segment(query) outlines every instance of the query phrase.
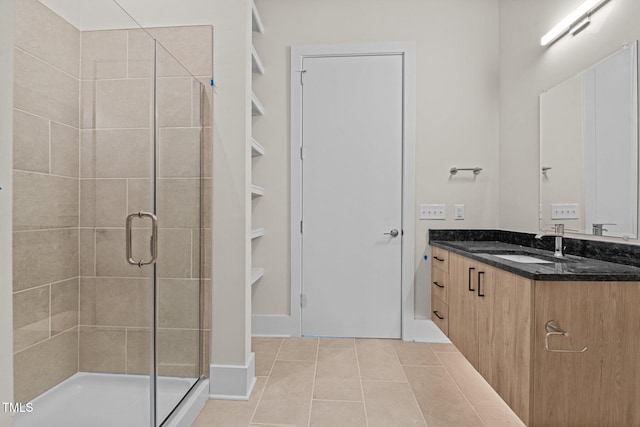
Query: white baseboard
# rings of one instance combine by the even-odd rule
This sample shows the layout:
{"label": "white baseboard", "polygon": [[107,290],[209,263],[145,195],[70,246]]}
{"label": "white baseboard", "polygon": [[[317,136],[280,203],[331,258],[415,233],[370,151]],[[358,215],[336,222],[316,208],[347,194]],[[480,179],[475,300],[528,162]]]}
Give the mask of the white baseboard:
{"label": "white baseboard", "polygon": [[294,320],[292,316],[288,315],[252,315],[252,336],[286,337],[299,337],[301,334],[299,325],[294,325]]}
{"label": "white baseboard", "polygon": [[[297,337],[301,336],[300,331],[294,329],[292,316],[284,315],[252,315],[252,336],[285,337]],[[415,319],[410,323],[408,334],[404,334],[405,340],[420,342],[449,343],[450,341],[431,319]]]}
{"label": "white baseboard", "polygon": [[223,400],[249,400],[250,395],[256,381],[255,374],[255,353],[251,353],[249,360],[246,365],[222,365],[212,364],[210,367],[210,375],[209,398]]}
{"label": "white baseboard", "polygon": [[188,427],[192,425],[207,401],[208,397],[209,383],[209,379],[201,379],[194,389],[190,391],[189,395],[181,405],[162,426],[168,427]]}
{"label": "white baseboard", "polygon": [[450,343],[450,341],[447,337],[435,324],[432,320],[426,319],[415,319],[413,322],[412,329],[413,335],[412,340],[418,342],[448,343]]}

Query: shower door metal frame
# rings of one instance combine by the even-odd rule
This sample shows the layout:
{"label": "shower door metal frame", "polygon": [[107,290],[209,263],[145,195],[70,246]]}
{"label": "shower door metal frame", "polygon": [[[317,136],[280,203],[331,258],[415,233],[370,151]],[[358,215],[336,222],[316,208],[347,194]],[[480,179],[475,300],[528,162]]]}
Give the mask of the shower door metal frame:
{"label": "shower door metal frame", "polygon": [[[153,197],[153,212],[156,216],[158,212],[159,146],[159,104],[157,99],[158,87],[158,46],[165,50],[172,58],[190,74],[193,81],[198,82],[199,94],[199,185],[198,230],[200,238],[198,248],[198,321],[197,379],[164,418],[159,420],[158,411],[158,345],[157,341],[158,327],[158,306],[159,280],[157,264],[153,262],[153,270],[152,315],[151,324],[153,333],[151,334],[151,355],[150,360],[152,377],[150,390],[151,394],[151,427],[162,426],[171,419],[175,412],[198,385],[202,379],[206,378],[204,362],[204,334],[205,316],[204,267],[203,247],[205,243],[204,224],[205,207],[203,202],[205,194],[204,178],[203,174],[204,168],[204,108],[203,97],[204,85],[193,76],[157,39],[153,38],[154,42],[152,84],[153,113],[152,118],[153,131],[152,136],[152,166],[153,176],[151,189]],[[157,217],[154,221],[154,227],[157,227]],[[157,245],[157,238],[151,243]],[[193,94],[193,87],[190,88]]]}

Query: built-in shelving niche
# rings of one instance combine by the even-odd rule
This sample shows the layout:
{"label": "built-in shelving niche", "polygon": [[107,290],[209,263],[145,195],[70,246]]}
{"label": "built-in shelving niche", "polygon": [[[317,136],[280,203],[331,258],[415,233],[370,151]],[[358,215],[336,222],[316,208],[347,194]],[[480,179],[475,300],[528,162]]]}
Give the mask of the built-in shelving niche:
{"label": "built-in shelving niche", "polygon": [[251,102],[252,112],[252,116],[260,116],[264,115],[265,111],[263,106],[262,104],[254,93],[252,93]]}
{"label": "built-in shelving niche", "polygon": [[264,274],[264,268],[260,268],[256,267],[251,269],[251,280],[250,285],[252,286],[262,278]]}
{"label": "built-in shelving niche", "polygon": [[251,191],[252,199],[254,199],[258,197],[262,197],[264,194],[264,188],[261,187],[256,185],[252,185],[251,187]]}
{"label": "built-in shelving niche", "polygon": [[265,71],[264,66],[255,48],[256,47],[252,47],[252,71],[254,74],[263,75]]}
{"label": "built-in shelving niche", "polygon": [[251,238],[252,240],[263,236],[265,232],[265,229],[263,228],[254,228],[253,230],[252,228]]}
{"label": "built-in shelving niche", "polygon": [[257,8],[255,4],[255,2],[253,2],[252,7],[252,31],[261,34],[265,33],[264,32],[264,28],[261,17],[260,16]]}
{"label": "built-in shelving niche", "polygon": [[[252,72],[254,77],[259,77],[265,74],[265,67],[256,48],[252,44],[251,49]],[[252,29],[255,34],[264,34],[264,27],[259,13],[254,1],[252,7]],[[262,116],[266,113],[264,107],[253,91],[251,93],[251,117]],[[265,148],[252,136],[249,140],[251,156],[254,159],[259,158],[265,155]],[[251,274],[250,286],[256,284],[264,274],[264,268],[260,267],[252,267]],[[251,194],[252,200],[256,200],[264,195],[264,188],[256,185],[251,185]],[[265,235],[265,228],[254,227],[251,231],[251,241],[253,242]]]}
{"label": "built-in shelving niche", "polygon": [[253,138],[251,140],[251,149],[252,157],[259,157],[264,155],[265,151],[263,146],[257,141]]}

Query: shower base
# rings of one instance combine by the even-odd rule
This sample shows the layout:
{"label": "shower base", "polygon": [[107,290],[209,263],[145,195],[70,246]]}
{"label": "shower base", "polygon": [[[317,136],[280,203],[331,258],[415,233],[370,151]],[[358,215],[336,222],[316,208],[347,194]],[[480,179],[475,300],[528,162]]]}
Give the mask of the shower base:
{"label": "shower base", "polygon": [[[14,427],[40,427],[44,426],[57,427],[142,427],[150,425],[150,403],[149,376],[135,375],[88,373],[77,373],[31,401],[33,408],[33,412],[17,414],[14,420]],[[159,377],[157,382],[158,386],[158,420],[164,420],[196,381],[197,379],[164,377]]]}

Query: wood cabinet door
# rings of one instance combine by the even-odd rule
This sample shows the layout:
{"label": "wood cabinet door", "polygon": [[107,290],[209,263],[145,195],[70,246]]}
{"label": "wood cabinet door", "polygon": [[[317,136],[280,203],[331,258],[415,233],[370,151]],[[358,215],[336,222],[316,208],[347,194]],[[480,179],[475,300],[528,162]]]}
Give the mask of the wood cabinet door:
{"label": "wood cabinet door", "polygon": [[478,365],[478,340],[477,317],[477,303],[476,299],[478,263],[470,259],[452,254],[450,258],[450,268],[449,309],[449,336],[451,340],[470,363],[477,369]]}
{"label": "wood cabinet door", "polygon": [[[533,426],[593,427],[640,426],[640,284],[633,282],[537,282],[535,286],[535,338],[534,351]],[[561,328],[571,334],[567,337],[553,335],[549,342],[550,349],[573,350],[589,347],[584,353],[572,353],[550,352],[545,349],[546,322],[555,319]]]}
{"label": "wood cabinet door", "polygon": [[458,347],[464,336],[462,328],[464,323],[462,299],[463,293],[463,279],[462,268],[463,257],[455,254],[451,253],[449,257],[449,283],[448,296],[449,320],[448,324],[449,328],[449,332],[448,336],[452,343]]}
{"label": "wood cabinet door", "polygon": [[478,297],[478,370],[487,381],[525,423],[529,422],[530,415],[531,355],[533,303],[533,281],[484,264],[479,264]]}

